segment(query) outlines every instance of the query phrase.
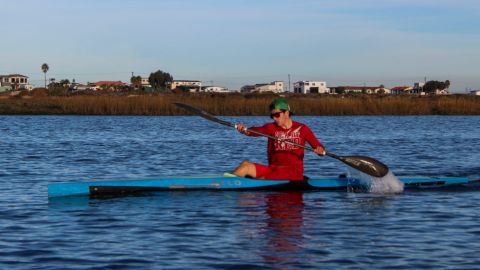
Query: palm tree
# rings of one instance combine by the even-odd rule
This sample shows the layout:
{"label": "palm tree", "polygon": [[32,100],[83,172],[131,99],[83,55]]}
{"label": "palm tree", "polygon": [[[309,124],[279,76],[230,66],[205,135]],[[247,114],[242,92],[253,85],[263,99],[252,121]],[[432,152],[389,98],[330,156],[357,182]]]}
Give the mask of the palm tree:
{"label": "palm tree", "polygon": [[46,75],[46,74],[49,69],[49,67],[47,63],[43,63],[45,64],[42,64],[41,68],[44,73],[45,79],[45,88],[47,88]]}

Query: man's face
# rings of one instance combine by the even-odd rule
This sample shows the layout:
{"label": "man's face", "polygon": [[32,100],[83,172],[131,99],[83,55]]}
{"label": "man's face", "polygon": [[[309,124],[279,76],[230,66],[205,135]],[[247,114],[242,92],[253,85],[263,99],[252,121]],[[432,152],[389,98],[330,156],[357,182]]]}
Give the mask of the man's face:
{"label": "man's face", "polygon": [[285,110],[273,109],[271,112],[270,117],[274,120],[276,124],[280,126],[284,125],[286,121],[288,118],[287,113]]}

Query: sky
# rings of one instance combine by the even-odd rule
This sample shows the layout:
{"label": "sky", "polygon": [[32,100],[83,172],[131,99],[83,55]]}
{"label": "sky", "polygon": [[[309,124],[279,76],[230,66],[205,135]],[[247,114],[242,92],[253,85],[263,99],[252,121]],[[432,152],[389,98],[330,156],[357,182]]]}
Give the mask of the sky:
{"label": "sky", "polygon": [[0,0],[1,13],[0,32],[0,75],[19,73],[28,76],[31,84],[42,86],[44,75],[40,68],[43,63],[49,64],[48,78],[75,80],[82,83],[104,80],[118,80],[129,82],[132,73],[146,77],[157,70],[168,72],[176,79],[200,80],[205,85],[215,84],[235,90],[246,84],[267,83],[276,80],[290,81],[307,80],[326,81],[328,86],[349,85],[384,85],[388,87],[411,85],[415,82],[427,80],[451,81],[451,92],[465,93],[467,89],[480,89],[480,1],[476,0],[126,0],[42,0]]}

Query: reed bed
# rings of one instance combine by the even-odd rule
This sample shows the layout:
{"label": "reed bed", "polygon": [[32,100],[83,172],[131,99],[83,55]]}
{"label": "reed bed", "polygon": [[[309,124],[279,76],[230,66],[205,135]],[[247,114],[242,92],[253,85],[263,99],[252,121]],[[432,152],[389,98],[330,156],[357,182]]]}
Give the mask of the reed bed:
{"label": "reed bed", "polygon": [[[87,95],[54,97],[50,96],[38,97],[25,96],[21,97],[0,99],[0,114],[16,114],[47,115],[51,114],[72,115],[183,115],[189,114],[177,108],[171,103],[176,102],[183,102],[203,109],[217,115],[268,115],[268,104],[277,96],[270,94],[263,95],[221,94],[207,94],[194,93],[190,94],[134,95],[88,96]],[[295,115],[332,115],[336,116],[347,115],[480,115],[480,97],[476,96],[462,95],[436,96],[373,96],[365,95],[339,96],[307,95],[291,94],[286,96]]]}

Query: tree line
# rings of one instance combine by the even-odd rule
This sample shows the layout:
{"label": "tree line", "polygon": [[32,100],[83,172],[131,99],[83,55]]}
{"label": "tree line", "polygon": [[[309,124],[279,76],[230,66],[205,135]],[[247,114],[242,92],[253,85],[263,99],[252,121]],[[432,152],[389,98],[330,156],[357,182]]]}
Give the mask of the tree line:
{"label": "tree line", "polygon": [[450,85],[450,81],[448,80],[444,81],[446,82],[438,81],[427,81],[423,87],[423,91],[428,94],[435,93],[437,89],[438,90],[443,90],[448,89]]}
{"label": "tree line", "polygon": [[[167,89],[169,82],[170,84],[173,80],[173,76],[167,72],[161,71],[163,70],[157,70],[157,71],[150,73],[149,77],[148,78],[149,83],[154,90],[163,90]],[[132,76],[130,80],[130,81],[134,88],[138,89],[142,87],[142,80],[141,76]]]}
{"label": "tree line", "polygon": [[[173,80],[173,76],[167,72],[160,70],[150,73],[148,80],[151,86],[152,90],[157,91],[166,91],[169,85]],[[51,79],[51,83],[47,85],[47,79],[46,75],[49,69],[47,62],[41,65],[41,69],[45,76],[45,88],[49,89],[49,92],[54,95],[60,95],[65,94],[68,90],[68,86],[70,83],[68,79],[61,80],[60,82],[55,82],[55,79]],[[450,80],[443,81],[430,81],[426,82],[422,89],[424,93],[430,94],[434,93],[438,90],[444,90],[450,88]],[[130,78],[130,82],[135,90],[136,89],[147,90],[142,87],[142,80],[141,76],[133,76]],[[339,86],[341,87],[336,87],[335,92],[338,94],[344,94],[346,89],[345,87]],[[362,89],[362,93],[366,93],[366,89]],[[130,87],[126,87],[126,89],[121,90],[130,90]],[[379,88],[384,88],[384,85],[380,85]]]}
{"label": "tree line", "polygon": [[[41,64],[41,69],[44,74],[45,85],[45,89],[48,89],[50,95],[65,95],[68,91],[71,84],[68,79],[64,79],[57,81],[53,78],[50,79],[50,83],[47,84],[47,73],[51,67],[46,63]],[[160,70],[150,73],[148,79],[149,83],[154,91],[165,91],[170,83],[173,81],[173,76],[167,72]],[[148,90],[142,87],[142,80],[141,76],[132,76],[130,79],[133,89]],[[131,87],[123,87],[125,88],[120,90],[132,90]]]}

